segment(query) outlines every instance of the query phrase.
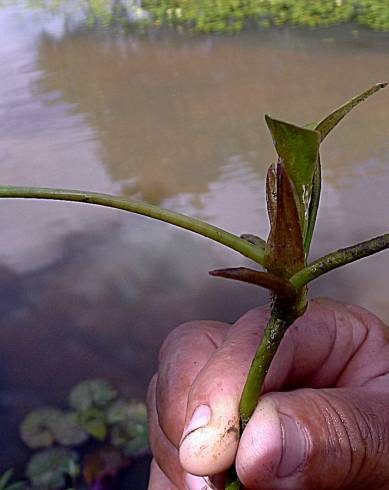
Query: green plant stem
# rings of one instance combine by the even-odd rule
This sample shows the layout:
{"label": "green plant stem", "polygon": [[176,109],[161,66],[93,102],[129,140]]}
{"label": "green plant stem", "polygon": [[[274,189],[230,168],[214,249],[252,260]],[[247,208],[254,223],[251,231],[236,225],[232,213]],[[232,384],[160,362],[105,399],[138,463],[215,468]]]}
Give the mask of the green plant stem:
{"label": "green plant stem", "polygon": [[263,338],[257,350],[253,360],[245,383],[240,402],[240,409],[241,431],[245,428],[258,403],[263,386],[265,378],[275,354],[288,327],[293,323],[297,316],[292,309],[286,309],[278,304],[277,299],[273,306],[270,318],[266,327]]}
{"label": "green plant stem", "polygon": [[[263,387],[265,378],[274,357],[285,333],[289,327],[294,322],[297,317],[302,315],[305,308],[300,306],[306,303],[304,291],[301,295],[296,297],[296,302],[287,304],[275,298],[270,318],[266,327],[263,338],[257,350],[251,365],[243,390],[240,402],[240,426],[241,432],[243,431],[252,415],[258,403]],[[229,473],[229,478],[225,486],[225,490],[237,490],[243,488],[237,477],[235,480],[230,476],[235,473],[231,469]]]}
{"label": "green plant stem", "polygon": [[307,284],[314,279],[332,270],[369,256],[389,248],[389,233],[387,233],[349,247],[338,250],[316,260],[293,275],[289,280],[296,289],[299,289]]}
{"label": "green plant stem", "polygon": [[135,202],[123,197],[117,197],[112,195],[74,190],[43,188],[0,186],[0,198],[17,198],[40,199],[67,201],[98,205],[119,209],[150,217],[176,226],[193,232],[220,243],[236,251],[262,265],[264,264],[264,248],[258,245],[254,245],[246,240],[242,239],[235,235],[224,230],[197,219],[193,218],[146,203],[142,202]]}

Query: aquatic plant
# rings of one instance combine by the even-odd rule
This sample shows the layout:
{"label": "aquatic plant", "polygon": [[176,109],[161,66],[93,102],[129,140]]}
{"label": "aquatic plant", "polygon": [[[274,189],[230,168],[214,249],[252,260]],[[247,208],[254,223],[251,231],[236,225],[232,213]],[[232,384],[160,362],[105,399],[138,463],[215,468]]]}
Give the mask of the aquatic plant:
{"label": "aquatic plant", "polygon": [[[117,392],[107,381],[100,379],[84,380],[72,388],[69,395],[69,409],[63,410],[52,407],[42,407],[27,414],[20,426],[20,436],[28,447],[35,450],[26,467],[26,475],[33,489],[52,490],[65,488],[69,490],[106,488],[104,482],[114,480],[119,471],[128,466],[134,458],[146,454],[148,449],[147,415],[144,403],[133,401],[120,396]],[[8,485],[12,475],[11,469],[0,478],[0,490],[28,490],[26,482],[18,482]],[[71,483],[72,489],[66,487],[66,483]],[[83,456],[81,463],[80,452]]]}
{"label": "aquatic plant", "polygon": [[[87,25],[91,27],[105,27],[116,25],[127,28],[136,25],[154,27],[169,26],[173,28],[206,32],[234,32],[242,30],[249,25],[256,24],[264,27],[277,26],[285,24],[304,25],[311,27],[334,25],[352,21],[376,30],[389,30],[389,6],[386,0],[315,0],[314,2],[305,0],[189,0],[87,0],[16,0],[18,4],[33,8],[43,8],[52,12],[65,12],[68,17],[81,12]],[[15,0],[0,0],[0,5],[15,4]]]}
{"label": "aquatic plant", "polygon": [[[254,357],[243,391],[240,403],[240,427],[243,431],[257,404],[262,390],[264,380],[277,349],[286,331],[299,316],[303,315],[307,305],[307,287],[311,281],[334,269],[389,248],[389,233],[333,252],[309,263],[309,252],[316,222],[321,190],[321,177],[320,144],[334,128],[352,109],[374,93],[388,85],[380,82],[352,99],[320,121],[299,126],[266,116],[265,120],[271,134],[277,154],[277,162],[269,167],[266,182],[267,205],[270,222],[270,232],[266,241],[254,235],[243,235],[239,237],[205,222],[146,203],[130,201],[126,198],[74,190],[16,187],[0,187],[0,198],[48,199],[70,201],[101,205],[133,212],[175,225],[216,241],[238,252],[261,266],[264,270],[251,269],[246,267],[221,269],[210,272],[214,276],[248,282],[269,289],[272,295],[272,312],[262,340]],[[96,438],[105,439],[107,419],[102,415],[100,403],[108,403],[114,395],[108,390],[101,392],[88,384],[70,397],[70,404],[76,410],[81,411],[81,428]],[[46,445],[58,437],[49,419],[40,436]],[[233,470],[226,488],[231,489],[241,488]],[[119,417],[121,410],[118,406],[112,418]],[[121,431],[114,436],[121,440]],[[83,439],[79,433],[75,437]]]}

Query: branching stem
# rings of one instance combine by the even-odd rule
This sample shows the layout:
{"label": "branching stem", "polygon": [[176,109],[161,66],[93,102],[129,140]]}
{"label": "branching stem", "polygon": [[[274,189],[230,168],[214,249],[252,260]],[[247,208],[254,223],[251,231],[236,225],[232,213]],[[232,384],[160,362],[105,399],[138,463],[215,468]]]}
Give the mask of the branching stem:
{"label": "branching stem", "polygon": [[346,248],[340,249],[325,256],[313,262],[293,275],[289,280],[297,290],[304,286],[316,278],[332,270],[369,256],[389,248],[389,233],[385,234],[368,240]]}

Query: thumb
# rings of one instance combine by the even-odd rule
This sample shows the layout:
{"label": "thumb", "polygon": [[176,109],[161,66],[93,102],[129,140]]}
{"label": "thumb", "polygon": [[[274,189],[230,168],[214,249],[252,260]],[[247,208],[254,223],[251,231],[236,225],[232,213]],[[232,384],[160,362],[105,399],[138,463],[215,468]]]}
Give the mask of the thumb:
{"label": "thumb", "polygon": [[364,388],[341,389],[336,388],[322,390],[302,389],[287,393],[272,393],[263,397],[245,430],[240,441],[236,462],[238,475],[244,486],[250,489],[273,490],[286,490],[297,489],[302,490],[365,489],[384,490],[389,488],[389,404],[388,395]]}

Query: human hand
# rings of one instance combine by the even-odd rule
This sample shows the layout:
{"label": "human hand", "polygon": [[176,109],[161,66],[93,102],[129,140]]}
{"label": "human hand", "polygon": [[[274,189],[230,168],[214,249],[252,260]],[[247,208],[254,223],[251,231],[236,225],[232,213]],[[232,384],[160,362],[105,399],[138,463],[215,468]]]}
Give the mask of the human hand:
{"label": "human hand", "polygon": [[[152,465],[149,490],[173,490],[223,488],[222,475],[236,460],[237,473],[245,488],[255,490],[389,490],[389,331],[381,321],[364,309],[327,300],[317,300],[310,303],[307,312],[290,327],[280,345],[265,381],[264,395],[239,440],[237,433],[239,425],[238,409],[240,397],[250,364],[265,327],[270,311],[267,307],[250,310],[232,326],[218,322],[208,321],[193,322],[180,326],[169,335],[161,348],[158,372],[150,383],[148,399],[150,439],[154,460]],[[201,475],[216,475],[208,487]],[[197,422],[190,418],[198,416]]]}

